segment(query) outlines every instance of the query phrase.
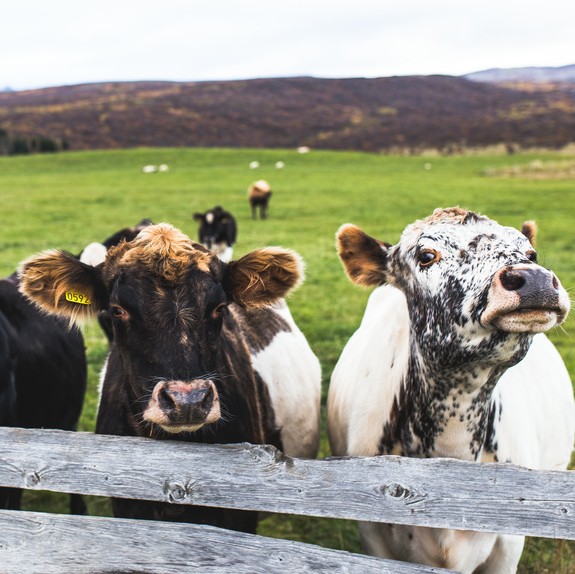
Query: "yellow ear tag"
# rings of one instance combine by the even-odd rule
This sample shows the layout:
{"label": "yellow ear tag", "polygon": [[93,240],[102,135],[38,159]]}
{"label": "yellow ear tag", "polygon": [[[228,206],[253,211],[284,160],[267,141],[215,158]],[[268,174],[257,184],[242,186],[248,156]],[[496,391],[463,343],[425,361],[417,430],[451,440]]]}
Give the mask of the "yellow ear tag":
{"label": "yellow ear tag", "polygon": [[86,296],[82,294],[73,292],[66,292],[65,297],[67,301],[79,304],[88,305],[92,304],[90,299]]}

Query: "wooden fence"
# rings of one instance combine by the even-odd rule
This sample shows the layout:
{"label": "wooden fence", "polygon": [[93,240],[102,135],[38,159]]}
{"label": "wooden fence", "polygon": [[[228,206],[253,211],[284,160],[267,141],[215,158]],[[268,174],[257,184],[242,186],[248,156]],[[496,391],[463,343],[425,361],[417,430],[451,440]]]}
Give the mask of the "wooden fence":
{"label": "wooden fence", "polygon": [[[533,471],[505,464],[477,464],[447,459],[412,459],[389,456],[383,457],[315,460],[289,459],[272,447],[243,444],[216,446],[48,430],[0,428],[0,486],[222,507],[312,516],[388,522],[575,540],[575,472]],[[0,515],[0,574],[165,574],[194,572],[211,573],[283,573],[299,572],[419,574],[448,570],[384,560],[300,543],[227,531],[208,526],[1,510]]]}

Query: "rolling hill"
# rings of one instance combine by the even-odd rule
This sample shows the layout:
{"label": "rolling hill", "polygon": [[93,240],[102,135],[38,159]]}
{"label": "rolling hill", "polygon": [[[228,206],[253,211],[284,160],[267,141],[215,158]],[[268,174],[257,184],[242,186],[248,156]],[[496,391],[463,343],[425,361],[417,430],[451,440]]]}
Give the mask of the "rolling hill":
{"label": "rolling hill", "polygon": [[559,147],[575,140],[575,90],[560,86],[532,89],[532,84],[516,89],[452,76],[413,76],[407,77],[332,79],[304,77],[217,82],[129,82],[76,85],[25,91],[0,93],[0,133],[7,137],[43,137],[66,142],[66,147],[76,150],[153,146],[290,147],[305,145],[316,148],[373,151],[408,151],[413,153],[426,148],[434,148],[447,152],[466,146],[483,146],[504,143],[514,147]]}
{"label": "rolling hill", "polygon": [[467,74],[463,77],[474,81],[498,83],[506,83],[504,84],[523,82],[539,84],[575,83],[575,64],[558,67],[544,67],[502,68],[495,68]]}

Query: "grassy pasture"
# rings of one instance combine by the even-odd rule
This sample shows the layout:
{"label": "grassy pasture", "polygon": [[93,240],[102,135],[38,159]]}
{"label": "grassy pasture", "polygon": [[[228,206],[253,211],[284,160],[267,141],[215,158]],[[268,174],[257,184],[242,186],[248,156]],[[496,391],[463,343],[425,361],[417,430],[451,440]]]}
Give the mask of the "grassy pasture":
{"label": "grassy pasture", "polygon": [[[430,213],[435,207],[457,205],[487,214],[503,224],[517,226],[527,219],[535,219],[539,225],[538,247],[540,263],[555,270],[568,290],[575,286],[575,268],[572,263],[573,225],[575,218],[575,182],[570,172],[549,169],[549,177],[534,176],[528,166],[563,166],[575,157],[559,153],[528,153],[512,156],[483,154],[463,157],[400,157],[348,152],[318,152],[302,155],[290,150],[170,149],[139,149],[122,151],[83,152],[23,157],[0,158],[0,199],[2,223],[0,227],[0,273],[4,276],[12,272],[21,260],[42,249],[57,247],[77,253],[89,242],[106,238],[118,229],[147,217],[157,222],[168,221],[195,238],[198,230],[191,214],[220,204],[238,216],[239,235],[235,256],[264,245],[280,245],[298,250],[307,262],[307,281],[291,298],[290,305],[295,318],[322,362],[325,395],[330,375],[343,346],[360,321],[369,292],[348,283],[334,249],[334,233],[343,222],[353,222],[380,239],[394,243],[407,223]],[[361,550],[354,522],[274,516],[262,520],[261,534],[290,538],[348,550]],[[529,540],[520,568],[521,573],[575,572],[575,544]],[[80,430],[90,431],[94,428],[98,372],[106,354],[105,340],[95,325],[85,329],[90,371],[89,392],[81,420]],[[246,196],[247,185],[260,177],[269,180],[274,190],[268,221],[252,221]],[[575,354],[572,337],[575,314],[563,328],[550,333],[571,371],[575,375]],[[40,493],[26,493],[26,508],[57,512],[66,510],[67,498]],[[168,163],[170,172],[142,175],[141,165]],[[89,500],[91,514],[110,514],[107,500]],[[247,166],[252,159],[260,161],[260,168],[252,171]],[[320,456],[329,456],[325,433]],[[286,162],[283,170],[274,169],[277,160]]]}

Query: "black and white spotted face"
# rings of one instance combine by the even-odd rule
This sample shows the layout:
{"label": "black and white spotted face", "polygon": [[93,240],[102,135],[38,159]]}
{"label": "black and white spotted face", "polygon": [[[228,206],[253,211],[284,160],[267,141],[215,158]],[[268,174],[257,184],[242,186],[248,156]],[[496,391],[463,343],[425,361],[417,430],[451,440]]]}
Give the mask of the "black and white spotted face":
{"label": "black and white spotted face", "polygon": [[406,296],[414,339],[427,363],[470,363],[494,354],[494,347],[508,346],[511,354],[526,353],[530,338],[525,335],[546,331],[564,321],[569,309],[569,297],[554,274],[536,263],[536,251],[527,236],[515,229],[502,226],[489,218],[455,208],[435,211],[432,216],[408,226],[395,247],[378,242],[352,226],[343,226],[339,233],[340,256],[351,279],[363,285],[391,284],[402,290]]}

